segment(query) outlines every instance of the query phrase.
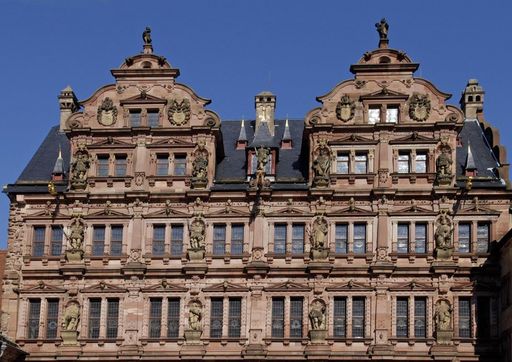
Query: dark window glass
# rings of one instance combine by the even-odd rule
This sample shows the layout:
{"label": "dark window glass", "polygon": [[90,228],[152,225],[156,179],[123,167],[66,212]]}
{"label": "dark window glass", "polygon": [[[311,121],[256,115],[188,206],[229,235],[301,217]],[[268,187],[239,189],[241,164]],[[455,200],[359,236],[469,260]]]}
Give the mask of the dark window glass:
{"label": "dark window glass", "polygon": [[118,338],[118,331],[119,309],[119,299],[107,299],[107,310],[106,333],[106,338]]}
{"label": "dark window glass", "polygon": [[397,252],[400,253],[408,253],[409,249],[409,224],[401,223],[400,222],[397,226]]}
{"label": "dark window glass", "polygon": [[62,226],[58,225],[59,226],[52,226],[51,229],[51,255],[54,256],[60,256],[62,252],[63,230]]}
{"label": "dark window glass", "polygon": [[347,153],[338,153],[337,156],[337,162],[336,169],[338,174],[348,174],[350,169],[349,168],[349,154]]}
{"label": "dark window glass", "polygon": [[102,177],[108,177],[109,175],[109,156],[107,155],[98,155],[97,160],[97,176]]}
{"label": "dark window glass", "polygon": [[408,337],[408,326],[409,322],[408,303],[408,298],[397,298],[396,311],[396,337]]}
{"label": "dark window glass", "polygon": [[417,223],[415,226],[415,252],[418,253],[426,253],[427,237],[427,224],[423,223]]}
{"label": "dark window glass", "polygon": [[234,255],[241,255],[243,254],[244,232],[244,225],[242,224],[234,224],[231,228],[231,254]]}
{"label": "dark window glass", "polygon": [[147,112],[147,116],[148,126],[151,127],[158,127],[159,125],[159,111],[157,110],[148,110]]}
{"label": "dark window glass", "polygon": [[184,176],[186,173],[186,155],[175,155],[174,162],[174,175],[179,176]]}
{"label": "dark window glass", "polygon": [[397,164],[398,166],[398,173],[409,173],[410,171],[410,158],[409,154],[404,154],[400,153],[398,156]]}
{"label": "dark window glass", "polygon": [[335,297],[334,300],[334,307],[333,324],[334,322],[333,331],[335,337],[346,337],[346,298],[340,297]]}
{"label": "dark window glass", "polygon": [[286,231],[287,225],[285,224],[275,224],[274,227],[274,252],[275,254],[284,255],[286,252]]}
{"label": "dark window glass", "polygon": [[162,298],[150,298],[150,304],[149,327],[149,338],[160,338],[161,332],[161,328],[162,306]]}
{"label": "dark window glass", "polygon": [[489,338],[491,334],[491,325],[490,302],[490,297],[477,297],[477,311],[476,309],[477,316],[477,338]]}
{"label": "dark window glass", "polygon": [[290,300],[290,337],[302,337],[303,323],[303,297],[291,297]]}
{"label": "dark window glass", "polygon": [[175,224],[173,224],[171,228],[171,255],[174,256],[181,256],[181,255],[183,251],[183,225]]}
{"label": "dark window glass", "polygon": [[40,320],[41,300],[39,299],[29,299],[29,305],[28,328],[28,339],[37,339],[39,336],[39,324]]}
{"label": "dark window glass", "polygon": [[229,298],[229,309],[228,332],[228,337],[240,337],[241,323],[241,298]]}
{"label": "dark window glass", "polygon": [[427,154],[425,153],[417,153],[416,155],[415,162],[416,160],[415,172],[418,173],[426,173],[427,171]]}
{"label": "dark window glass", "polygon": [[419,297],[414,299],[414,331],[415,337],[420,338],[426,338],[426,298]]}
{"label": "dark window glass", "polygon": [[335,252],[338,253],[347,253],[348,249],[347,250],[348,240],[348,225],[346,224],[336,224],[335,231]]}
{"label": "dark window glass", "polygon": [[353,338],[364,338],[365,334],[365,299],[361,297],[356,297],[358,298],[353,298],[352,305],[352,334]]}
{"label": "dark window glass", "polygon": [[302,254],[304,251],[304,240],[305,226],[302,224],[293,224],[292,227],[292,254]]}
{"label": "dark window glass", "polygon": [[130,123],[132,127],[137,127],[141,126],[141,110],[130,110],[129,113],[130,119]]}
{"label": "dark window glass", "polygon": [[166,154],[159,154],[158,156],[157,154],[156,167],[156,175],[159,176],[166,176],[168,175],[169,167],[169,156]]}
{"label": "dark window glass", "polygon": [[53,339],[57,338],[58,321],[59,307],[59,299],[49,299],[47,302],[47,307],[46,330],[46,338]]}
{"label": "dark window glass", "polygon": [[489,249],[490,231],[490,225],[487,223],[478,223],[477,230],[477,252],[482,253],[487,253]]}
{"label": "dark window glass", "polygon": [[226,232],[226,226],[224,225],[214,225],[213,230],[213,255],[223,255],[225,254]]}
{"label": "dark window glass", "polygon": [[122,253],[123,231],[123,226],[119,225],[115,225],[111,226],[111,237],[110,252],[111,256],[120,256]]}
{"label": "dark window glass", "polygon": [[165,250],[165,225],[153,225],[153,235],[152,254],[155,256],[161,256],[164,254]]}
{"label": "dark window glass", "polygon": [[366,224],[354,224],[354,239],[353,252],[356,254],[362,254],[366,253]]}
{"label": "dark window glass", "polygon": [[168,321],[167,319],[168,328],[167,337],[172,338],[177,338],[179,335],[180,311],[180,298],[168,298]]}
{"label": "dark window glass", "polygon": [[210,329],[210,338],[218,338],[222,337],[223,315],[223,298],[212,298],[211,301]]}
{"label": "dark window glass", "polygon": [[464,253],[469,253],[470,251],[471,229],[471,224],[469,223],[459,223],[458,228],[459,250],[459,252]]}
{"label": "dark window glass", "polygon": [[88,337],[95,339],[99,338],[100,328],[101,306],[101,299],[97,298],[89,299],[89,308],[88,331]]}
{"label": "dark window glass", "polygon": [[277,338],[284,338],[284,298],[272,298],[272,318],[271,333],[272,337]]}
{"label": "dark window glass", "polygon": [[115,158],[115,176],[120,177],[126,176],[127,172],[127,156],[125,155],[116,155]]}
{"label": "dark window glass", "polygon": [[105,226],[94,226],[93,229],[93,236],[92,255],[95,256],[103,256],[104,252],[105,234]]}
{"label": "dark window glass", "polygon": [[471,298],[459,298],[459,336],[463,338],[471,338]]}
{"label": "dark window glass", "polygon": [[44,252],[45,236],[45,232],[46,228],[43,226],[35,226],[33,229],[33,256],[38,257],[43,256]]}

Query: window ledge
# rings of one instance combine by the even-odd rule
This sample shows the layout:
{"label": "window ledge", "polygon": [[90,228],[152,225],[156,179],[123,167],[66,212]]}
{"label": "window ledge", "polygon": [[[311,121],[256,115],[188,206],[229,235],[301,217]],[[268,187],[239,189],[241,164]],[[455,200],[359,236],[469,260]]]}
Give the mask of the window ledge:
{"label": "window ledge", "polygon": [[216,338],[218,337],[212,338],[213,337],[209,338],[201,339],[208,342],[206,343],[211,343],[211,342],[215,343],[219,343],[223,345],[225,345],[229,343],[237,343],[241,345],[243,345],[247,342],[248,338],[244,337],[224,337]]}
{"label": "window ledge", "polygon": [[274,337],[270,337],[268,338],[263,338],[264,342],[268,345],[272,343],[281,343],[285,345],[289,345],[291,343],[296,343],[300,342],[301,344],[305,345],[309,343],[309,338],[301,337],[288,337],[284,338]]}
{"label": "window ledge", "polygon": [[408,343],[409,345],[413,345],[416,343],[426,343],[427,345],[431,345],[434,343],[435,339],[430,337],[392,337],[388,339],[392,344],[403,343]]}
{"label": "window ledge", "polygon": [[354,343],[363,343],[366,345],[372,344],[373,338],[363,337],[353,337],[347,338],[349,337],[342,337],[330,336],[325,339],[331,344],[335,342],[343,342],[347,345],[350,345]]}

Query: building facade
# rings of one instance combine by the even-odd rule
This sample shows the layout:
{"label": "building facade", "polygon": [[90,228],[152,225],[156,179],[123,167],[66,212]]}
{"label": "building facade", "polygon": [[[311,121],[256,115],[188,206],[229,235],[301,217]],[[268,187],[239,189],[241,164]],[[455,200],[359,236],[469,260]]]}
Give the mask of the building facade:
{"label": "building facade", "polygon": [[420,67],[405,53],[388,47],[387,26],[384,20],[377,24],[380,45],[349,68],[355,77],[337,84],[330,92],[317,98],[320,104],[301,120],[275,119],[276,96],[266,91],[255,96],[255,120],[223,122],[189,86],[176,82],[179,72],[163,57],[154,54],[149,29],[144,32],[143,52],[128,58],[112,73],[115,83],[101,87],[87,99],[79,101],[69,86],[59,94],[60,125],[53,127],[17,181],[3,188],[11,202],[6,267],[3,283],[2,334],[25,350],[32,361],[69,360],[279,359],[496,361],[505,356],[507,329],[500,317],[504,308],[502,286],[508,276],[501,276],[498,241],[510,230],[508,162],[497,132],[483,117],[484,91],[476,80],[470,80],[462,93],[460,108],[446,103],[451,96],[413,73]]}

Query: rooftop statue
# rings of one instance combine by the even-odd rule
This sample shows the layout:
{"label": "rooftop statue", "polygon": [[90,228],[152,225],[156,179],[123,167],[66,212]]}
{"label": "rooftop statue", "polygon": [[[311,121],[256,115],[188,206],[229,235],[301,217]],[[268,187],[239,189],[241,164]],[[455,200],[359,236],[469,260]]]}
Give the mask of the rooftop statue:
{"label": "rooftop statue", "polygon": [[379,23],[376,23],[375,26],[379,34],[380,38],[380,40],[384,40],[388,39],[388,33],[389,25],[386,20],[385,18],[382,18]]}
{"label": "rooftop statue", "polygon": [[145,45],[149,45],[152,44],[151,34],[151,30],[150,27],[146,27],[142,35],[143,40]]}

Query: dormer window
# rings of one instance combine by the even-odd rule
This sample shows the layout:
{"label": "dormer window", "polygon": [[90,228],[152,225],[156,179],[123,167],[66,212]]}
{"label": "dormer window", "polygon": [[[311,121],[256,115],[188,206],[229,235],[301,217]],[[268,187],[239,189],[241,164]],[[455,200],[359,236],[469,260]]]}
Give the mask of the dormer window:
{"label": "dormer window", "polygon": [[139,109],[134,109],[129,111],[129,115],[130,123],[131,127],[140,127],[141,125],[141,110]]}
{"label": "dormer window", "polygon": [[[249,173],[254,175],[256,172],[258,163],[257,160],[257,153],[253,151],[254,152],[251,152],[249,156],[250,158],[250,168]],[[272,171],[273,159],[273,154],[271,151],[268,156],[268,160],[264,168],[265,174],[269,175],[275,173]]]}

